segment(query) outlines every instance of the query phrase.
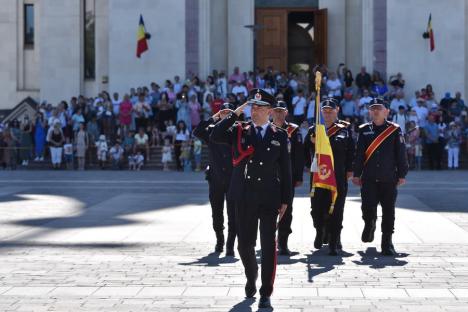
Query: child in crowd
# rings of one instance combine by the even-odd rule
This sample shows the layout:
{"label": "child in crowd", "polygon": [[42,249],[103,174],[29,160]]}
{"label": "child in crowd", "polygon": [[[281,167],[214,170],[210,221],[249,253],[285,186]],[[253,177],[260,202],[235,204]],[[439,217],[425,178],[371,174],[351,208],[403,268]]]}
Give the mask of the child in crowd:
{"label": "child in crowd", "polygon": [[422,161],[423,150],[421,142],[419,139],[415,145],[415,154],[414,152],[415,160],[415,166],[418,171],[422,170],[421,169],[421,165]]}
{"label": "child in crowd", "polygon": [[195,171],[197,172],[201,171],[201,165],[202,147],[202,143],[200,139],[196,138],[194,141],[194,151],[195,167]]}
{"label": "child in crowd", "polygon": [[130,170],[141,170],[142,167],[144,162],[144,157],[140,150],[135,154],[133,154],[128,157],[129,169]]}
{"label": "child in crowd", "polygon": [[176,127],[171,119],[166,121],[165,122],[166,126],[166,130],[163,136],[165,138],[170,138],[171,142],[173,142],[176,134]]}
{"label": "child in crowd", "polygon": [[140,171],[144,163],[144,157],[141,151],[138,151],[135,158],[135,170]]}
{"label": "child in crowd", "polygon": [[158,128],[155,124],[155,126],[152,126],[149,132],[151,134],[150,137],[151,142],[151,146],[158,146],[160,143],[160,133]]}
{"label": "child in crowd", "polygon": [[169,163],[172,162],[172,155],[173,147],[169,138],[165,138],[167,139],[164,139],[164,145],[162,149],[162,156],[163,170],[165,171],[169,171]]}
{"label": "child in crowd", "polygon": [[67,170],[73,170],[73,145],[70,141],[70,137],[66,137],[66,142],[64,145],[64,153],[66,165]]}
{"label": "child in crowd", "polygon": [[108,146],[107,143],[106,138],[104,134],[99,135],[99,139],[96,143],[97,153],[97,158],[101,169],[104,169],[104,165],[107,159]]}
{"label": "child in crowd", "polygon": [[191,158],[190,160],[191,148],[190,143],[188,140],[182,142],[181,152],[180,159],[183,165],[184,171],[186,172],[190,172],[192,168],[191,167]]}

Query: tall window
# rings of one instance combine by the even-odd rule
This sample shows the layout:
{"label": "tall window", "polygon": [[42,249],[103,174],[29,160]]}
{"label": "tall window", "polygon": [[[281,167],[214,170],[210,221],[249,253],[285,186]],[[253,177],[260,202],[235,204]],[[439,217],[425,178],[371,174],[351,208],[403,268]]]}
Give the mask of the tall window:
{"label": "tall window", "polygon": [[34,27],[34,5],[32,4],[25,4],[24,7],[24,44],[25,48],[33,48],[34,46],[34,32],[35,28]]}
{"label": "tall window", "polygon": [[84,3],[84,79],[95,79],[95,0],[85,0]]}

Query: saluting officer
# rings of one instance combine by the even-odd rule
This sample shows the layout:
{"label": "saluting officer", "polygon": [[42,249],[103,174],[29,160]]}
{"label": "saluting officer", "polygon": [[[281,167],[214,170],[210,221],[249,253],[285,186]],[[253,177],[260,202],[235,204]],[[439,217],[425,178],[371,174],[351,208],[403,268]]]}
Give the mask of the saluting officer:
{"label": "saluting officer", "polygon": [[[250,95],[252,99],[239,107],[225,119],[215,125],[210,138],[215,142],[230,144],[233,148],[233,173],[229,192],[236,201],[236,219],[238,238],[238,251],[245,269],[247,281],[245,288],[246,296],[253,297],[256,292],[256,281],[258,274],[258,269],[255,252],[258,224],[260,222],[261,262],[261,282],[259,308],[271,308],[270,296],[272,295],[276,268],[276,243],[275,238],[278,214],[281,218],[292,198],[291,169],[288,147],[288,138],[286,132],[269,122],[269,118],[275,99],[262,89],[253,89]],[[251,114],[252,120],[248,122],[236,122],[244,109],[251,102]]]}
{"label": "saluting officer", "polygon": [[362,235],[362,242],[372,242],[374,238],[374,232],[376,228],[377,206],[380,202],[382,209],[382,239],[381,246],[383,255],[396,255],[392,240],[392,235],[394,231],[395,211],[395,205],[397,194],[397,186],[404,184],[406,175],[408,171],[408,165],[404,138],[400,127],[396,124],[386,120],[389,112],[388,103],[380,98],[375,98],[368,104],[372,122],[360,125],[354,169],[353,184],[361,186],[362,206],[362,215],[365,225]]}
{"label": "saluting officer", "polygon": [[288,247],[288,238],[292,231],[291,227],[292,219],[292,214],[293,208],[292,203],[294,196],[295,187],[301,186],[303,182],[304,160],[304,152],[303,139],[299,129],[298,125],[286,121],[286,116],[288,115],[287,104],[283,101],[277,101],[272,110],[272,118],[273,122],[276,126],[286,130],[288,135],[292,173],[292,200],[287,209],[283,217],[280,221],[278,227],[278,251],[280,255],[292,255]]}
{"label": "saluting officer", "polygon": [[[321,104],[321,111],[332,150],[334,162],[334,169],[337,186],[337,197],[332,215],[328,213],[332,200],[332,194],[330,190],[319,188],[315,188],[313,196],[311,198],[311,214],[316,232],[316,236],[314,242],[314,247],[318,249],[322,247],[324,237],[329,238],[329,255],[337,255],[337,249],[342,249],[340,236],[341,234],[344,209],[348,187],[348,181],[352,176],[352,169],[355,146],[350,130],[348,129],[349,123],[337,119],[339,108],[338,103],[333,97],[325,100]],[[305,139],[306,166],[310,168],[315,152],[315,126],[311,126]],[[311,187],[313,177],[311,174]]]}
{"label": "saluting officer", "polygon": [[226,204],[228,220],[228,237],[226,243],[226,256],[235,256],[234,250],[234,246],[236,234],[235,219],[235,211],[234,200],[228,196],[228,192],[232,171],[232,155],[231,148],[224,144],[217,144],[210,141],[209,137],[216,123],[228,116],[234,109],[234,105],[230,103],[224,103],[219,111],[209,119],[205,121],[201,121],[199,125],[194,129],[193,134],[208,144],[209,158],[209,164],[206,170],[206,178],[209,184],[209,197],[212,210],[213,228],[215,232],[217,240],[215,248],[215,252],[222,252],[224,245],[224,203],[226,198]]}

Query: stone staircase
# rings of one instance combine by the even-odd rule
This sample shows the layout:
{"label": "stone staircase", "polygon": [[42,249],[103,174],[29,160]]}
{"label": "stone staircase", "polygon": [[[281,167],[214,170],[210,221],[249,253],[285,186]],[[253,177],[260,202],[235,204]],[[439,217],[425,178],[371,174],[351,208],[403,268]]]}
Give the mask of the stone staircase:
{"label": "stone staircase", "polygon": [[[162,157],[162,146],[154,146],[150,148],[150,160],[145,162],[145,164],[141,170],[162,170],[163,166],[161,161]],[[44,162],[38,162],[30,161],[29,165],[25,167],[18,165],[16,169],[41,170],[47,170],[52,168],[50,161],[50,155],[48,158],[47,155]],[[207,167],[208,161],[208,149],[207,145],[203,145],[202,150],[202,167],[201,165],[202,170]],[[99,170],[100,168],[96,160],[94,154],[91,162],[87,159],[86,165],[86,169],[91,170]],[[171,162],[169,166],[171,170],[176,170],[175,156],[173,153],[172,157],[173,161]],[[108,163],[105,169],[110,169],[111,165]],[[195,164],[193,159],[192,161],[193,165],[193,169],[195,169]],[[124,169],[128,169],[126,160]],[[62,163],[62,168],[65,169],[65,165],[66,164]],[[75,160],[75,168],[77,167],[76,158]]]}
{"label": "stone staircase", "polygon": [[[162,156],[162,146],[150,147],[150,160],[145,163],[142,170],[162,170],[163,166],[161,162]],[[50,157],[46,157],[44,162],[37,162],[31,161],[27,167],[24,167],[20,165],[17,166],[17,169],[39,170],[46,170],[51,169]],[[208,161],[208,149],[207,145],[203,145],[202,150],[202,170],[207,167]],[[460,169],[468,169],[468,156],[465,151],[461,151],[460,160]],[[94,159],[91,163],[87,160],[86,169],[89,170],[96,170],[100,169],[97,163]],[[170,170],[176,170],[175,156],[173,153],[173,160],[170,164]],[[423,161],[422,166],[423,169],[428,169],[428,164],[427,157],[423,157]],[[443,164],[442,168],[446,170],[447,158],[446,152],[444,154],[442,164]],[[110,169],[110,164],[107,164],[106,169]],[[195,166],[194,161],[192,160],[193,168],[194,170]],[[65,168],[65,164],[62,164],[62,168]],[[128,168],[125,164],[124,169]],[[75,162],[75,169],[77,166]]]}

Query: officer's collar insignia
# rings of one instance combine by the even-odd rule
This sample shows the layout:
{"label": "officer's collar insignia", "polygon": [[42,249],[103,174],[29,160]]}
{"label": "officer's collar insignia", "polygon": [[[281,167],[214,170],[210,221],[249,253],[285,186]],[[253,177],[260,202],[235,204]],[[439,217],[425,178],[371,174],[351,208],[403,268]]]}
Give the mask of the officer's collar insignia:
{"label": "officer's collar insignia", "polygon": [[261,100],[262,98],[261,94],[258,92],[254,95],[255,100]]}
{"label": "officer's collar insignia", "polygon": [[272,139],[271,144],[276,146],[280,146],[280,142],[276,141],[277,140],[273,140]]}

